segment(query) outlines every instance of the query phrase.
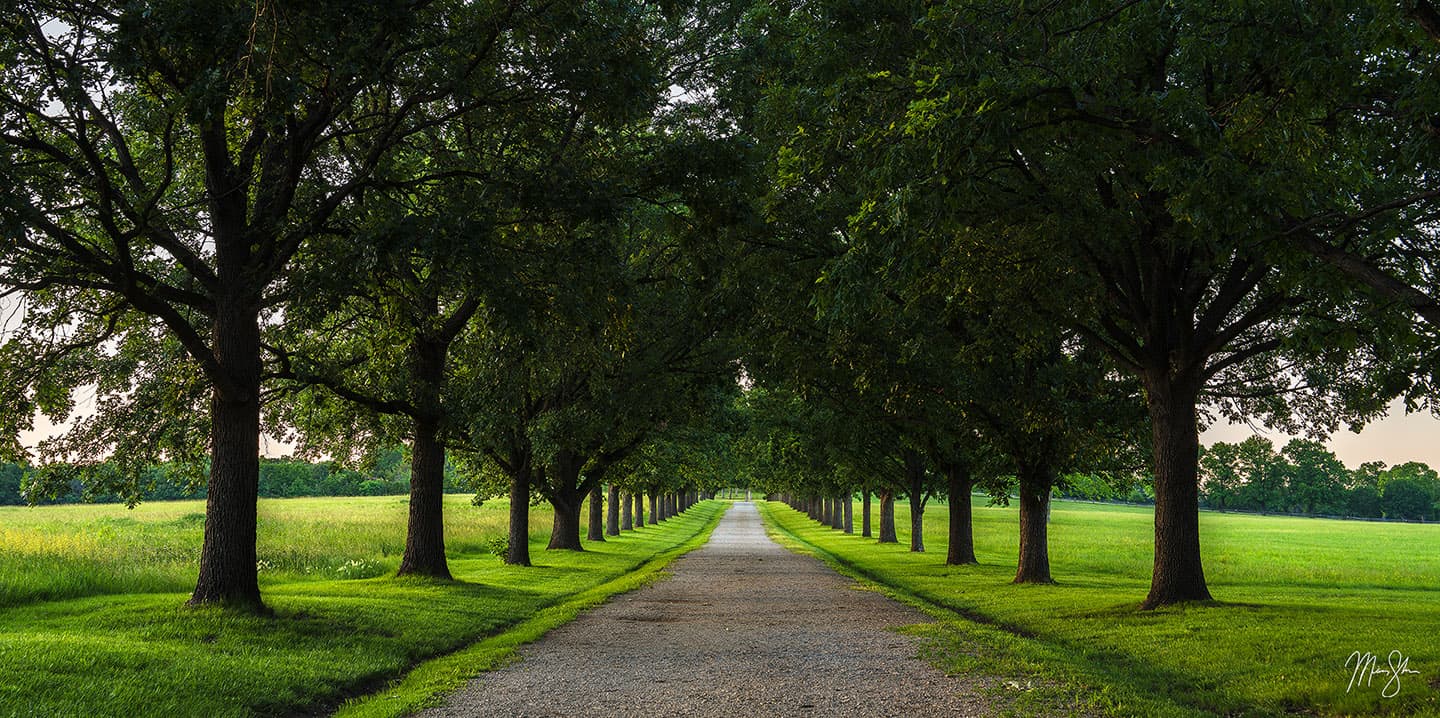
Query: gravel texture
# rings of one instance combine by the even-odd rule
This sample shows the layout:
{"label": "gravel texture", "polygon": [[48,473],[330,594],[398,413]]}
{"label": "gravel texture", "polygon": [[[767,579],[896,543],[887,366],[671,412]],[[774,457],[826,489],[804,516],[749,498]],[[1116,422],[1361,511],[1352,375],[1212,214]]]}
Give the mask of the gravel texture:
{"label": "gravel texture", "polygon": [[670,564],[671,576],[648,587],[615,598],[520,650],[518,662],[481,676],[450,697],[446,705],[419,714],[423,716],[879,716],[990,715],[997,708],[980,695],[981,679],[947,676],[919,658],[918,640],[886,629],[930,620],[923,614],[872,591],[862,590],[812,557],[793,554],[767,538],[755,505],[744,501],[729,510],[706,545]]}

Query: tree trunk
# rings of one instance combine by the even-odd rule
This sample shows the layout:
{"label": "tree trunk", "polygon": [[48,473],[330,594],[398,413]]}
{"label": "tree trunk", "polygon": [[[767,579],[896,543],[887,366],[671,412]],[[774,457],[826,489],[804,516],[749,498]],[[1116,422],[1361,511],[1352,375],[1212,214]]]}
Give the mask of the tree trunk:
{"label": "tree trunk", "polygon": [[589,517],[587,535],[587,541],[605,541],[604,492],[602,485],[597,482],[590,492],[589,499]]}
{"label": "tree trunk", "polygon": [[645,526],[644,497],[644,493],[633,493],[635,520],[635,526],[637,529]]}
{"label": "tree trunk", "polygon": [[925,505],[927,501],[924,484],[926,476],[926,468],[923,455],[916,451],[906,450],[904,454],[905,471],[907,476],[910,511],[910,551],[925,552],[923,530]]}
{"label": "tree trunk", "polygon": [[923,529],[924,531],[924,510],[925,502],[923,498],[918,502],[912,498],[910,504],[910,551],[915,552],[925,552]]}
{"label": "tree trunk", "polygon": [[1048,468],[1020,466],[1018,474],[1020,501],[1020,534],[1019,557],[1015,583],[1052,583],[1048,555],[1048,527],[1050,492],[1055,476]]}
{"label": "tree trunk", "polygon": [[552,468],[553,472],[550,482],[552,486],[550,501],[554,509],[551,534],[546,550],[584,550],[580,540],[580,518],[584,500],[588,492],[584,488],[581,473],[586,460],[574,450],[557,451]]}
{"label": "tree trunk", "polygon": [[965,466],[949,463],[941,465],[946,475],[947,483],[949,521],[946,565],[978,564],[974,553],[972,519],[972,497],[973,479]]}
{"label": "tree trunk", "polygon": [[609,487],[608,494],[608,510],[606,524],[606,533],[610,536],[616,536],[620,535],[620,495],[618,487],[612,483]]}
{"label": "tree trunk", "polygon": [[834,497],[831,501],[831,505],[832,511],[830,524],[833,529],[844,529],[844,511],[840,497]]}
{"label": "tree trunk", "polygon": [[411,468],[411,482],[406,544],[397,575],[419,575],[445,579],[451,579],[445,552],[443,516],[445,449],[438,439],[438,426],[434,420],[415,418]]}
{"label": "tree trunk", "polygon": [[652,524],[661,521],[665,518],[661,515],[657,493],[653,492],[649,494],[650,508],[650,512],[652,520]]}
{"label": "tree trunk", "polygon": [[633,503],[630,492],[623,492],[620,494],[621,530],[633,530]]}
{"label": "tree trunk", "polygon": [[551,503],[554,509],[551,536],[546,550],[583,550],[579,532],[580,516],[584,494],[577,494],[571,495],[563,495],[552,498]]}
{"label": "tree trunk", "polygon": [[866,489],[862,491],[862,537],[872,537],[871,512],[871,495],[870,490]]}
{"label": "tree trunk", "polygon": [[213,348],[220,365],[228,371],[231,387],[216,385],[212,391],[211,440],[211,467],[207,485],[206,517],[197,584],[189,605],[223,604],[256,611],[265,610],[259,591],[256,558],[261,360],[258,311],[237,310],[221,304],[212,331]]}
{"label": "tree trunk", "polygon": [[530,566],[531,562],[529,547],[529,512],[531,475],[529,465],[524,465],[511,476],[510,506],[509,513],[509,544],[504,563],[509,565]]}
{"label": "tree trunk", "polygon": [[1147,400],[1152,424],[1153,450],[1155,468],[1154,561],[1151,590],[1141,607],[1146,610],[1180,602],[1212,600],[1205,579],[1201,560],[1198,519],[1198,430],[1196,422],[1196,399],[1198,391],[1162,375],[1156,378],[1146,377]]}
{"label": "tree trunk", "polygon": [[847,534],[854,534],[853,517],[853,496],[848,495],[844,498],[843,505],[843,531]]}
{"label": "tree trunk", "polygon": [[890,490],[879,492],[880,504],[879,543],[898,543],[895,524],[895,516],[894,497]]}

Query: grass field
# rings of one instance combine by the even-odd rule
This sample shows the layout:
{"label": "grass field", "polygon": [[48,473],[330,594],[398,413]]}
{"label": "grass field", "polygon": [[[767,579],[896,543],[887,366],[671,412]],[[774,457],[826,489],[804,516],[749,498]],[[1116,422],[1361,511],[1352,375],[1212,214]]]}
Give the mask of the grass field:
{"label": "grass field", "polygon": [[[487,551],[488,541],[504,535],[508,505],[501,500],[473,508],[466,496],[449,496],[446,505],[447,545],[456,582],[391,578],[404,543],[405,499],[394,497],[261,500],[259,548],[262,590],[274,616],[262,617],[182,606],[194,581],[202,527],[202,502],[156,502],[131,511],[119,506],[71,506],[0,509],[0,716],[236,716],[293,714],[333,708],[347,698],[384,687],[423,660],[458,650],[518,625],[527,638],[570,617],[578,607],[640,583],[676,552],[699,544],[715,524],[725,504],[706,501],[683,515],[574,552],[545,551],[551,516],[544,508],[532,511],[532,568],[507,567]],[[359,714],[388,714],[423,703],[435,690],[452,687],[505,652],[513,642],[490,640],[487,654],[469,663],[451,660],[422,681],[397,683],[385,710],[356,705]]]}
{"label": "grass field", "polygon": [[[954,670],[975,669],[1013,678],[1011,689],[1028,693],[1021,705],[1128,715],[1190,715],[1351,714],[1440,715],[1440,526],[1201,513],[1202,549],[1213,602],[1144,612],[1137,610],[1148,589],[1152,555],[1152,513],[1146,508],[1057,502],[1051,514],[1050,541],[1054,586],[1013,585],[1018,545],[1017,509],[980,506],[977,500],[974,528],[978,566],[945,567],[946,507],[932,504],[925,513],[927,554],[908,552],[908,505],[897,504],[898,546],[860,537],[858,504],[855,536],[824,528],[778,502],[761,508],[781,540],[813,551],[843,568],[940,610],[941,625],[921,630],[935,638],[936,660]],[[1353,670],[1345,666],[1353,651],[1376,653],[1383,668],[1392,649],[1402,652],[1415,674],[1402,674],[1395,697],[1380,696],[1389,675],[1377,675],[1371,684],[1349,688]]]}

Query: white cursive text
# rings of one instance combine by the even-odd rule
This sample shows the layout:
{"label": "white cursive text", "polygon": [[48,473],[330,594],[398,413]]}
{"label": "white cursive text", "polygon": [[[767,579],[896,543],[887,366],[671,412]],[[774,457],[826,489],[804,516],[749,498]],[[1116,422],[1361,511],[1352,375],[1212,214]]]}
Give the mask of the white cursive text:
{"label": "white cursive text", "polygon": [[1378,666],[1378,656],[1369,652],[1354,651],[1346,660],[1345,668],[1353,668],[1347,693],[1357,686],[1370,687],[1374,678],[1378,675],[1389,676],[1381,689],[1381,698],[1392,698],[1399,694],[1401,677],[1406,674],[1419,674],[1419,672],[1408,668],[1409,659],[1398,650],[1393,650],[1386,656],[1386,664]]}

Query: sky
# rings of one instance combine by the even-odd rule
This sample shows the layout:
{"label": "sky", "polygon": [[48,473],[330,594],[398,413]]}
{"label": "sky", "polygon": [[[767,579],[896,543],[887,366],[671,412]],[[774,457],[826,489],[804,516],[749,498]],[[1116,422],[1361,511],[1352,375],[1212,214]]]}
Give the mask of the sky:
{"label": "sky", "polygon": [[[1342,429],[1329,437],[1325,443],[1348,468],[1354,469],[1364,462],[1378,460],[1392,466],[1411,461],[1419,461],[1440,469],[1440,419],[1427,412],[1406,415],[1401,400],[1392,404],[1386,417],[1370,423],[1358,434]],[[1262,426],[1251,427],[1243,424],[1218,424],[1201,434],[1201,443],[1207,445],[1220,441],[1236,443],[1258,434],[1270,439],[1278,450],[1293,437],[1278,431],[1266,429]]]}

